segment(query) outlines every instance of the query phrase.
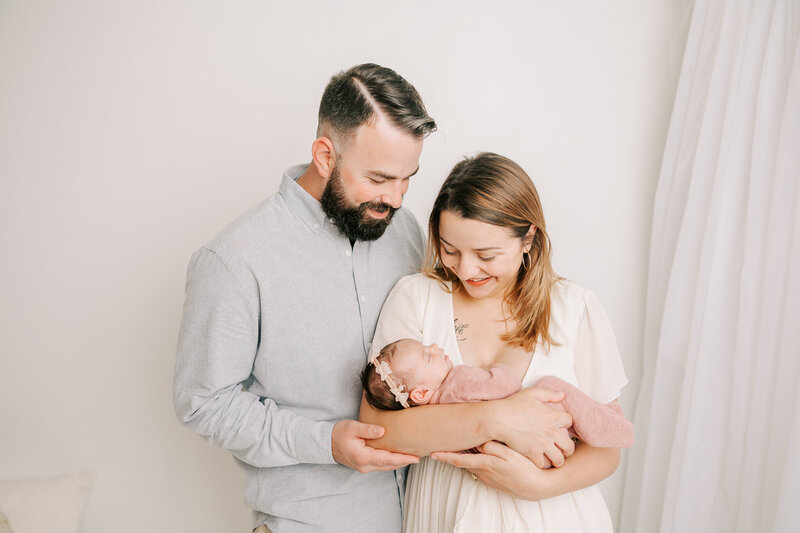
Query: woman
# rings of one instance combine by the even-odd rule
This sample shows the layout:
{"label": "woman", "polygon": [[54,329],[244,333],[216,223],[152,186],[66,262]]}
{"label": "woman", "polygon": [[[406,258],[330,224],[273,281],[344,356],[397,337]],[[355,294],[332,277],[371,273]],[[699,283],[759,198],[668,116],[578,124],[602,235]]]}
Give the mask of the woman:
{"label": "woman", "polygon": [[[627,382],[610,325],[603,309],[591,293],[555,275],[550,262],[550,248],[538,194],[528,175],[516,163],[496,154],[483,153],[455,165],[435,200],[429,222],[429,245],[424,273],[405,277],[398,282],[384,305],[372,345],[375,350],[399,338],[414,338],[426,344],[438,343],[457,363],[484,367],[498,362],[510,366],[526,388],[545,375],[555,375],[575,385],[592,398],[603,403],[615,402],[623,385]],[[561,468],[539,469],[528,458],[499,442],[489,442],[480,447],[481,455],[436,452],[411,467],[406,490],[404,532],[464,531],[497,531],[518,532],[541,531],[613,531],[609,514],[596,483],[612,474],[619,462],[619,450],[576,445],[574,453]],[[397,451],[411,452],[426,449],[425,441],[433,438],[426,410],[441,408],[436,406],[394,412],[374,411],[362,402],[362,419],[385,426],[387,436],[403,434],[403,439],[387,439],[381,444]],[[410,435],[417,443],[413,450],[403,448]]]}

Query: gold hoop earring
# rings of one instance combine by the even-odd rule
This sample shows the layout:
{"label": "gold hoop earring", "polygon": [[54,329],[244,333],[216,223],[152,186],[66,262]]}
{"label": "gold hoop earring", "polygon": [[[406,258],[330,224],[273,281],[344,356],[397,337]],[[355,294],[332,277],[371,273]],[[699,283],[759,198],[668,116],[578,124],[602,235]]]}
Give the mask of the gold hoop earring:
{"label": "gold hoop earring", "polygon": [[[529,252],[525,252],[524,254],[523,252],[522,265],[523,267],[526,271],[529,270],[532,264],[532,260]],[[526,261],[527,258],[527,263]]]}

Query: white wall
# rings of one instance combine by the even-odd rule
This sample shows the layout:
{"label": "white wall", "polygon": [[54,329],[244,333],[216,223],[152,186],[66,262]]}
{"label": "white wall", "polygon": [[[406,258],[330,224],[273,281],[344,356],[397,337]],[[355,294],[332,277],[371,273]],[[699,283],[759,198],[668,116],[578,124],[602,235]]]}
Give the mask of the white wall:
{"label": "white wall", "polygon": [[[90,468],[99,473],[84,527],[85,532],[247,531],[251,519],[243,501],[243,476],[226,452],[214,449],[177,422],[171,406],[171,378],[188,256],[234,217],[276,190],[282,168],[308,159],[319,96],[330,74],[359,62],[372,61],[391,66],[416,85],[441,130],[429,139],[405,203],[424,221],[437,189],[450,167],[465,153],[489,149],[514,158],[533,176],[542,196],[559,272],[596,291],[612,318],[631,382],[622,399],[629,413],[638,385],[651,205],[674,88],[682,3],[641,1],[487,2],[246,2],[147,0],[133,2],[0,0],[0,406],[0,477],[53,474]],[[614,514],[618,505],[619,473],[603,486]]]}

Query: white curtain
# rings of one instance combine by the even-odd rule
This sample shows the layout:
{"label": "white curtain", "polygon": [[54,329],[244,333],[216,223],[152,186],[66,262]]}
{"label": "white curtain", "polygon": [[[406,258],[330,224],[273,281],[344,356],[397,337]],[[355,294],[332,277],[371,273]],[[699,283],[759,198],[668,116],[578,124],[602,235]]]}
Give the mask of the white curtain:
{"label": "white curtain", "polygon": [[620,529],[622,533],[679,532],[800,532],[800,245],[800,0],[695,0],[693,11],[655,202],[649,273],[643,376],[635,417],[637,440],[628,457]]}

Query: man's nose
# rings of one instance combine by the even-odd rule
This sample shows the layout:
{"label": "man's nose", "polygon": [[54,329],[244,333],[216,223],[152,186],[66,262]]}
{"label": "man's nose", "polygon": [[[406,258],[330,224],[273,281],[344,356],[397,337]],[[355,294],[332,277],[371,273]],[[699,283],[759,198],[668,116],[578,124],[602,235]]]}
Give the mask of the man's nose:
{"label": "man's nose", "polygon": [[407,189],[407,185],[404,184],[404,180],[396,179],[392,180],[389,180],[388,189],[381,195],[380,200],[383,203],[387,204],[396,209],[401,207],[403,197]]}

